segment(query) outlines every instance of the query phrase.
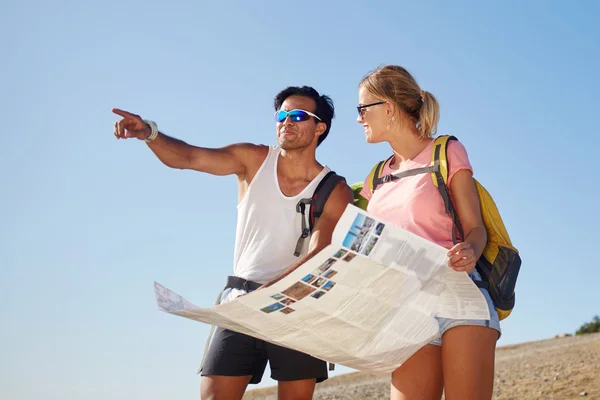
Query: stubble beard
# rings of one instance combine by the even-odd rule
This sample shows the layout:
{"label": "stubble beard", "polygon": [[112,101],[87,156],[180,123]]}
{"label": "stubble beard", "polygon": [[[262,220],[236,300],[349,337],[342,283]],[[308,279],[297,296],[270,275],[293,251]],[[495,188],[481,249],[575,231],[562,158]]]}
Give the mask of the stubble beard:
{"label": "stubble beard", "polygon": [[302,136],[298,135],[294,140],[290,141],[284,139],[279,141],[280,148],[287,151],[296,151],[305,149],[309,147],[313,140],[308,140],[307,135]]}

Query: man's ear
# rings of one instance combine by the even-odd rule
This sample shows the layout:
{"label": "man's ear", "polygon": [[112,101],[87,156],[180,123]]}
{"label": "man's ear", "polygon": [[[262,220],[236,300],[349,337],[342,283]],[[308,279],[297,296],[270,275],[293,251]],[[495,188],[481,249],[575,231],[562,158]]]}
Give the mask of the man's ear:
{"label": "man's ear", "polygon": [[316,128],[315,132],[317,136],[319,136],[323,134],[327,128],[327,124],[323,122],[318,122]]}

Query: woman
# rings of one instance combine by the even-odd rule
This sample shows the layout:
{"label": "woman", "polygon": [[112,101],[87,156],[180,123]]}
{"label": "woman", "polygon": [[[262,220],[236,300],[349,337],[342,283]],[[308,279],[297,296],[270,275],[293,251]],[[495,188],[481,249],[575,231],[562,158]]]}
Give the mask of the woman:
{"label": "woman", "polygon": [[[449,249],[449,266],[455,270],[467,272],[473,280],[482,280],[475,268],[476,262],[482,253],[487,239],[480,212],[479,202],[467,153],[460,141],[449,142],[447,155],[450,167],[448,178],[448,185],[453,203],[465,236],[455,246],[452,239],[453,220],[445,211],[443,201],[428,172],[377,185],[377,190],[371,193],[366,180],[361,195],[369,201],[367,211],[396,225]],[[444,389],[446,399],[491,399],[493,389],[495,347],[500,333],[499,319],[488,292],[483,289],[490,311],[491,320],[455,320],[438,318],[441,337],[422,348],[392,373],[391,399],[440,399]],[[404,68],[397,66],[384,66],[367,75],[359,85],[359,115],[357,121],[364,126],[367,143],[388,142],[394,155],[384,164],[381,176],[430,165],[433,142],[439,116],[439,104],[431,93],[421,90],[415,80]]]}

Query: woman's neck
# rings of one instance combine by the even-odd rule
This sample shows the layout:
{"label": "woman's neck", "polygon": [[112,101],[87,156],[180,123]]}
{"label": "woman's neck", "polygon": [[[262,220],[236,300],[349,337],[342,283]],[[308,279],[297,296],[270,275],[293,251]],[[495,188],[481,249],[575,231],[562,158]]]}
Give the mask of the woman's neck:
{"label": "woman's neck", "polygon": [[392,148],[394,154],[394,158],[390,166],[392,169],[396,169],[405,161],[414,159],[416,157],[428,146],[432,139],[428,138],[422,139],[415,127],[414,131],[407,130],[396,132],[390,135],[391,139],[389,142]]}

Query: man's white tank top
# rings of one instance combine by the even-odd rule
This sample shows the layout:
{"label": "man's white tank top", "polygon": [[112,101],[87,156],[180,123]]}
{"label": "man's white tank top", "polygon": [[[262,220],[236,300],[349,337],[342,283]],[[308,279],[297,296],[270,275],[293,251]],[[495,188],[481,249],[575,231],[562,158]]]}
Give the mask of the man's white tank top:
{"label": "man's white tank top", "polygon": [[250,184],[244,197],[238,206],[238,212],[234,258],[234,274],[239,277],[260,283],[264,283],[276,277],[306,254],[308,250],[309,239],[304,240],[304,245],[299,257],[294,256],[294,251],[302,230],[301,214],[296,211],[296,206],[300,199],[311,197],[318,184],[330,170],[327,166],[315,177],[311,183],[298,194],[292,197],[286,196],[281,192],[277,176],[277,166],[281,149],[277,146],[270,146],[268,155]]}

